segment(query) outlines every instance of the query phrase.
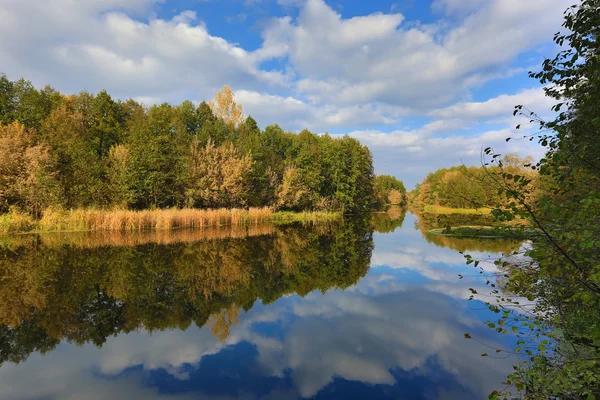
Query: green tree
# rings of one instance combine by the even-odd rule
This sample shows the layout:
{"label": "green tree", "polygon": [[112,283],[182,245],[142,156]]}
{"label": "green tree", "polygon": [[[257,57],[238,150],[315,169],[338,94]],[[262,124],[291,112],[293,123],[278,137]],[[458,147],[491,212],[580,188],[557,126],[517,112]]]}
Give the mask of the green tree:
{"label": "green tree", "polygon": [[[600,95],[600,0],[584,0],[566,10],[563,26],[568,33],[556,33],[554,40],[561,50],[555,58],[544,60],[541,71],[529,74],[545,85],[546,94],[557,100],[555,119],[549,122],[541,120],[532,112],[518,105],[514,114],[521,114],[540,125],[539,142],[547,150],[545,155],[533,168],[540,173],[540,193],[531,197],[530,178],[524,174],[515,174],[505,168],[505,163],[492,161],[500,170],[497,182],[508,202],[508,208],[495,210],[498,218],[511,219],[516,215],[527,218],[540,231],[527,254],[533,262],[522,265],[502,264],[508,276],[504,289],[535,300],[535,317],[526,318],[508,311],[501,321],[511,321],[514,317],[526,319],[526,328],[517,328],[520,337],[518,351],[527,352],[528,356],[508,379],[527,399],[591,399],[600,398],[600,288],[600,143],[600,120],[598,112]],[[495,392],[490,398],[506,397],[510,395]],[[527,348],[532,342],[537,344],[531,349]],[[492,149],[486,149],[486,154],[492,154]]]}
{"label": "green tree", "polygon": [[95,96],[84,91],[78,95],[71,98],[72,105],[75,111],[82,117],[86,138],[89,144],[97,154],[98,158],[105,158],[108,154],[109,149],[114,145],[122,141],[123,117],[119,103],[115,102],[109,94],[105,91],[101,91]]}
{"label": "green tree", "polygon": [[134,201],[134,192],[132,187],[131,162],[131,158],[129,150],[125,145],[115,145],[109,149],[108,158],[107,173],[110,204],[119,208],[126,208]]}
{"label": "green tree", "polygon": [[14,110],[15,106],[14,101],[14,86],[13,82],[8,79],[5,74],[0,74],[0,122],[7,125],[13,121]]}
{"label": "green tree", "polygon": [[49,146],[51,152],[58,162],[58,178],[68,207],[104,206],[108,201],[104,189],[104,169],[95,149],[87,140],[82,117],[79,113],[70,111],[65,105],[54,111],[43,123],[40,132],[41,141]]}
{"label": "green tree", "polygon": [[176,123],[176,114],[173,108],[166,104],[150,107],[147,114],[140,110],[131,119],[128,126],[130,139],[129,150],[131,157],[131,165],[132,183],[135,196],[134,205],[139,208],[156,207],[167,207],[182,204],[184,200],[184,190],[186,178],[186,157],[181,148],[181,143],[186,141],[181,136],[181,131]]}

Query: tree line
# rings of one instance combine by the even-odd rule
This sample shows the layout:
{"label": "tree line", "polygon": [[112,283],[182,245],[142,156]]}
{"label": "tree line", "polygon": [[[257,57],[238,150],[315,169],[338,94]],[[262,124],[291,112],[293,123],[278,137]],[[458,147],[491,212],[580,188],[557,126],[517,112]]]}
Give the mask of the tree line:
{"label": "tree line", "polygon": [[529,167],[534,164],[533,158],[529,156],[522,158],[517,154],[511,153],[501,157],[500,165],[468,166],[463,165],[439,169],[427,175],[408,195],[412,206],[417,207],[422,207],[426,205],[432,205],[455,208],[492,208],[508,204],[504,196],[499,192],[497,184],[498,179],[502,179],[502,173],[514,176],[525,175],[532,179],[532,186],[538,174]]}
{"label": "tree line", "polygon": [[377,175],[374,179],[374,194],[375,200],[374,205],[378,208],[383,208],[391,206],[405,206],[407,203],[407,195],[405,187],[402,181],[393,176],[387,175]]}
{"label": "tree line", "polygon": [[329,135],[317,135],[305,129],[298,134],[286,132],[274,123],[261,130],[251,116],[245,117],[230,88],[226,86],[217,93],[214,100],[196,105],[189,100],[177,105],[161,104],[147,107],[133,100],[115,100],[105,90],[93,95],[85,91],[75,95],[64,95],[48,86],[40,90],[24,79],[13,81],[0,74],[0,213],[15,207],[37,217],[48,207],[67,208],[128,208],[137,209],[179,207],[220,208],[271,206],[276,209],[295,210],[339,210],[352,213],[368,211],[374,202],[374,175],[370,150],[351,137],[334,138]]}

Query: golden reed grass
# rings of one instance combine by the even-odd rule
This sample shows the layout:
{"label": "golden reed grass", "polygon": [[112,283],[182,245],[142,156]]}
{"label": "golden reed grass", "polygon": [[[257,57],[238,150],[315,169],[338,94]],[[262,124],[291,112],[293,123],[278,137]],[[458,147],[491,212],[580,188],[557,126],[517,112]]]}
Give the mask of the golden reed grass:
{"label": "golden reed grass", "polygon": [[102,231],[121,232],[164,231],[187,228],[188,229],[199,229],[231,225],[236,226],[243,226],[254,225],[271,222],[273,213],[269,207],[263,208],[237,209],[164,209],[135,211],[131,210],[107,210],[79,209],[66,211],[49,209],[45,211],[43,216],[38,225],[39,231]]}

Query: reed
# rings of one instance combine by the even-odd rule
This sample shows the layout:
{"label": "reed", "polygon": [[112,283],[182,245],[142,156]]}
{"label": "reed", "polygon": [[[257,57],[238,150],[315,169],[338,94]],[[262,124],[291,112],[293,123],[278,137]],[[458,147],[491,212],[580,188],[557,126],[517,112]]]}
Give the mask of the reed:
{"label": "reed", "polygon": [[237,209],[177,209],[133,210],[102,210],[90,209],[60,210],[50,209],[45,212],[38,224],[39,231],[106,231],[129,232],[155,230],[160,231],[189,228],[196,229],[233,225],[238,226],[254,225],[271,222],[273,214],[271,208],[263,208]]}
{"label": "reed", "polygon": [[45,210],[41,219],[36,221],[26,214],[13,210],[9,213],[0,216],[0,233],[45,232],[93,231],[120,232],[168,231],[180,229],[201,229],[228,226],[246,227],[272,223],[279,224],[299,223],[306,224],[317,224],[338,221],[344,216],[340,213],[321,211],[299,212],[275,212],[269,207],[262,208],[236,209],[170,209],[136,210],[116,209],[112,210],[90,209],[82,209],[68,210],[53,208]]}

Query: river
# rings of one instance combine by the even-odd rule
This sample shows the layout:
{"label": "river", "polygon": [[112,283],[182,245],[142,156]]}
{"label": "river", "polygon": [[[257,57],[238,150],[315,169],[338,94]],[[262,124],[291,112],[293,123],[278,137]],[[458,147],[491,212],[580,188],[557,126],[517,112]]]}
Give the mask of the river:
{"label": "river", "polygon": [[[478,300],[469,300],[471,288],[483,293],[490,290],[485,282],[497,267],[483,261],[478,268],[466,264],[460,250],[486,261],[519,247],[518,242],[462,239],[424,235],[415,215],[376,216],[375,226],[364,221],[347,221],[342,225],[307,227],[271,227],[203,232],[148,233],[135,235],[83,234],[56,234],[14,237],[0,243],[0,399],[305,399],[485,399],[512,370],[513,359],[494,356],[492,348],[512,348],[511,338],[497,334],[483,323],[496,317]],[[474,339],[465,339],[467,331]]]}

